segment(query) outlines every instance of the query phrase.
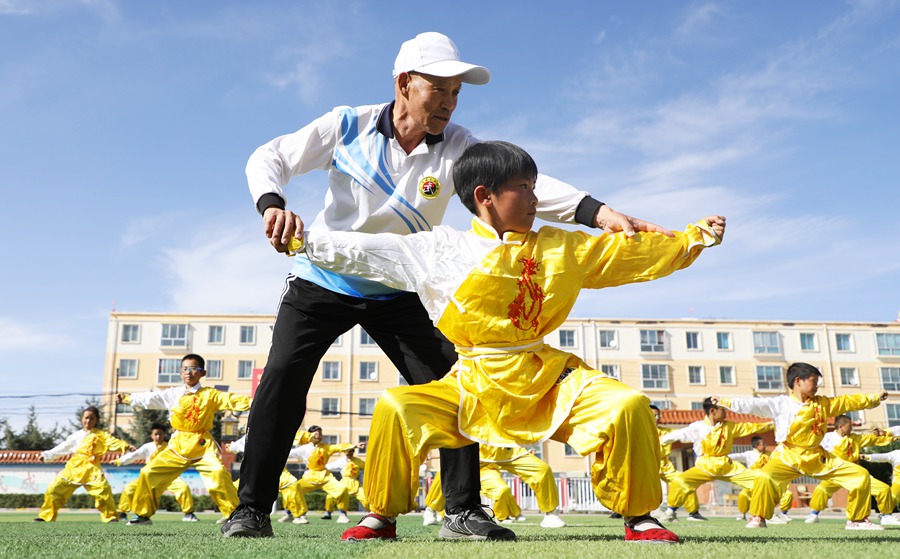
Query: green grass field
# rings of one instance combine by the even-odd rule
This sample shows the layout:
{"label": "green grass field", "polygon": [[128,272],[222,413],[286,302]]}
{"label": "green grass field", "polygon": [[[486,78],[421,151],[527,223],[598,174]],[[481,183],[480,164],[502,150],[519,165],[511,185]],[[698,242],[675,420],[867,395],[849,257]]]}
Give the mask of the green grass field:
{"label": "green grass field", "polygon": [[679,521],[672,526],[684,541],[680,546],[625,544],[621,522],[602,515],[565,515],[568,527],[554,530],[540,529],[539,514],[513,526],[519,538],[517,542],[449,542],[438,539],[436,526],[424,527],[418,514],[400,518],[397,542],[373,542],[345,543],[340,541],[340,532],[349,525],[320,520],[318,514],[310,514],[310,524],[303,526],[273,522],[276,537],[268,539],[224,539],[214,523],[218,515],[203,513],[200,523],[182,523],[178,513],[159,513],[150,527],[128,527],[123,523],[101,524],[97,513],[63,513],[57,522],[48,524],[33,523],[34,512],[0,512],[0,537],[4,557],[172,557],[229,559],[242,557],[365,558],[393,558],[400,557],[458,559],[471,557],[501,559],[582,558],[586,557],[619,559],[644,556],[692,559],[715,557],[726,559],[802,559],[808,557],[828,557],[843,558],[895,557],[900,543],[900,527],[888,527],[884,532],[846,532],[841,519],[825,519],[817,525],[805,525],[800,518],[785,526],[772,526],[765,530],[746,530],[742,523],[732,519],[715,518],[706,523]]}

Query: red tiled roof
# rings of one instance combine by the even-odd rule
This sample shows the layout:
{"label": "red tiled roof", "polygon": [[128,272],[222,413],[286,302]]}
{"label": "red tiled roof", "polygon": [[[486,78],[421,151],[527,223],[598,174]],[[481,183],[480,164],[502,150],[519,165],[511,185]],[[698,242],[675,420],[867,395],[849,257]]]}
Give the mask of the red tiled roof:
{"label": "red tiled roof", "polygon": [[[41,451],[29,450],[0,450],[0,463],[10,464],[21,463],[25,464],[30,463],[40,463]],[[101,458],[101,463],[112,464],[123,453],[117,452],[108,452]],[[72,456],[69,454],[49,462],[52,463],[64,463]]]}
{"label": "red tiled roof", "polygon": [[[661,410],[661,424],[668,425],[687,425],[693,422],[702,420],[705,416],[703,410]],[[747,414],[741,414],[728,411],[726,418],[731,421],[740,422],[758,423],[770,421],[769,419]]]}

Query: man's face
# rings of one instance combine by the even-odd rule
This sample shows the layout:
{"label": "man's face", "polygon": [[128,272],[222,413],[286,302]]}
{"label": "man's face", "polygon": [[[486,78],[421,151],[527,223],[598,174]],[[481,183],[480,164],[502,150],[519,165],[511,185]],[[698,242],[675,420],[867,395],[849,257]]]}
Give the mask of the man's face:
{"label": "man's face", "polygon": [[513,177],[504,182],[498,192],[490,194],[493,210],[490,221],[492,226],[501,234],[510,231],[521,233],[525,233],[531,230],[536,214],[537,197],[535,193],[535,179],[526,177]]}
{"label": "man's face", "polygon": [[428,133],[436,135],[442,133],[450,121],[451,116],[457,106],[458,96],[461,89],[462,80],[458,77],[444,78],[411,72],[409,78],[405,92],[407,102],[406,107],[415,123]]}
{"label": "man's face", "polygon": [[181,378],[186,386],[192,387],[195,386],[206,373],[202,368],[200,362],[195,359],[186,359],[182,361],[181,372]]}
{"label": "man's face", "polygon": [[155,444],[160,445],[165,441],[165,434],[164,430],[160,429],[153,429],[151,432],[151,439]]}

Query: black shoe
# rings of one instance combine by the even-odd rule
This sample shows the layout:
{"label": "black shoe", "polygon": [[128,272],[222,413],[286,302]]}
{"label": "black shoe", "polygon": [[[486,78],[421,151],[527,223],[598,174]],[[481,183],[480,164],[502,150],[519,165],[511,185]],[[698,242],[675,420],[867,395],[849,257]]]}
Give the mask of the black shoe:
{"label": "black shoe", "polygon": [[622,519],[623,517],[622,515],[616,512],[612,512],[609,516],[610,519]]}
{"label": "black shoe", "polygon": [[332,519],[332,515],[330,512],[326,512],[321,518],[323,520],[330,520]]}
{"label": "black shoe", "polygon": [[47,522],[42,518],[38,517],[33,519],[33,522]]}
{"label": "black shoe", "polygon": [[118,513],[118,518],[121,520],[127,520],[127,513],[120,511]]}
{"label": "black shoe", "polygon": [[225,537],[273,537],[273,532],[269,513],[265,513],[253,508],[248,505],[239,505],[229,518],[227,522],[221,526],[221,531]]}
{"label": "black shoe", "polygon": [[493,519],[486,514],[481,506],[473,509],[465,509],[456,514],[445,513],[444,521],[438,535],[444,539],[493,540],[516,541],[516,536],[513,531],[496,524]]}
{"label": "black shoe", "polygon": [[698,512],[689,513],[689,514],[687,518],[689,521],[707,521],[708,519],[704,517]]}

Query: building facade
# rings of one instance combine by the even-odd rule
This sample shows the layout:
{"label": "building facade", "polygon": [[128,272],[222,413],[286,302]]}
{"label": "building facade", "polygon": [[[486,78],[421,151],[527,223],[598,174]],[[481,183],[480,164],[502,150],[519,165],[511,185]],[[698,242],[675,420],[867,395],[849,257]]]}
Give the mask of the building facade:
{"label": "building facade", "polygon": [[[660,409],[675,411],[700,409],[704,398],[711,395],[774,395],[786,393],[785,371],[791,362],[806,361],[823,371],[824,385],[819,394],[830,395],[887,390],[891,396],[878,408],[852,414],[862,429],[900,425],[900,323],[790,322],[706,320],[649,320],[572,318],[544,341],[576,354],[588,364],[647,394]],[[129,313],[114,312],[109,319],[104,386],[111,407],[115,392],[134,392],[179,385],[180,358],[187,353],[198,353],[206,358],[208,375],[201,383],[251,395],[266,360],[271,339],[274,315],[224,315]],[[374,405],[382,391],[405,381],[364,330],[357,326],[337,340],[323,358],[308,395],[305,425],[319,424],[331,442],[357,442],[367,440]],[[590,459],[578,456],[568,446],[549,441],[534,449],[556,472],[582,475],[590,469]],[[132,414],[127,407],[119,406],[113,422],[127,428]],[[674,422],[686,414],[663,413]]]}

